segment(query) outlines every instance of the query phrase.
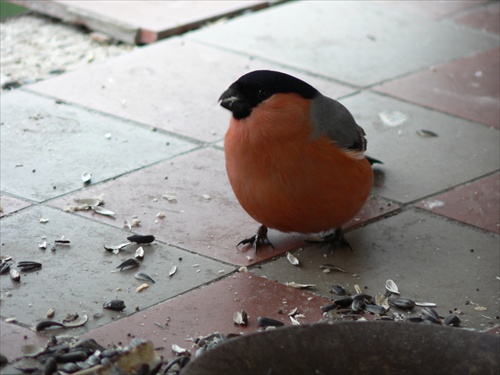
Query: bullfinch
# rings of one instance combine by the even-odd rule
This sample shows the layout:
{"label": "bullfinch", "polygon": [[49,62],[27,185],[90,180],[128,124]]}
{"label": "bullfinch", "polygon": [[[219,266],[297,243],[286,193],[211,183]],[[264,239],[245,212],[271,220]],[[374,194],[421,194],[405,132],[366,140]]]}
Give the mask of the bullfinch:
{"label": "bullfinch", "polygon": [[267,237],[267,227],[283,232],[293,232],[307,234],[323,234],[323,240],[330,243],[335,247],[350,247],[344,237],[341,227],[359,211],[368,197],[373,181],[371,162],[364,154],[367,144],[364,130],[357,124],[349,111],[340,103],[323,95],[316,89],[302,80],[281,72],[265,70],[259,70],[245,74],[232,84],[219,98],[221,106],[231,111],[232,115],[224,144],[227,174],[236,198],[247,213],[261,225],[255,235],[242,241],[238,245],[251,243],[255,250],[264,245],[274,247]]}

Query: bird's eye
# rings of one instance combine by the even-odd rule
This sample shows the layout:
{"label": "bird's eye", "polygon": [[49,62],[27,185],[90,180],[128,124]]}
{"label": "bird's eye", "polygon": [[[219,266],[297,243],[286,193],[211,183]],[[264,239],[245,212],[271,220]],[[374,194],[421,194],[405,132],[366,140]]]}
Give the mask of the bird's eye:
{"label": "bird's eye", "polygon": [[270,96],[269,92],[265,90],[259,89],[257,93],[257,97],[262,100],[266,99]]}

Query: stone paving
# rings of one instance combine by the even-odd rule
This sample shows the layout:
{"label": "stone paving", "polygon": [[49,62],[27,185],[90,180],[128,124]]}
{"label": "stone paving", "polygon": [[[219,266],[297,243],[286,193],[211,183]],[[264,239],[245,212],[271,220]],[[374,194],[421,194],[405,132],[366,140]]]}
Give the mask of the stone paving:
{"label": "stone paving", "polygon": [[[52,306],[56,311],[55,320],[61,320],[69,313],[89,314],[87,325],[64,332],[94,338],[105,345],[129,342],[130,336],[152,339],[164,357],[171,356],[170,347],[194,336],[219,332],[256,332],[256,317],[263,314],[291,324],[286,314],[297,307],[306,317],[301,322],[317,322],[321,317],[320,307],[328,302],[332,284],[341,284],[353,294],[355,284],[373,294],[384,289],[385,280],[393,278],[404,296],[437,304],[438,314],[461,309],[462,326],[481,331],[499,327],[500,153],[499,3],[482,1],[448,2],[318,2],[287,2],[219,22],[44,81],[1,93],[1,255],[42,262],[42,270],[22,274],[20,284],[1,275],[1,352],[11,360],[19,356],[22,343],[44,343],[49,335],[31,331]],[[216,103],[221,93],[241,75],[256,68],[291,72],[347,106],[368,135],[368,154],[385,162],[376,166],[372,195],[360,213],[346,226],[347,238],[355,251],[331,250],[304,241],[304,236],[270,231],[270,238],[277,248],[255,251],[235,244],[255,231],[259,224],[251,220],[236,201],[225,175],[223,141],[230,115]],[[154,235],[157,239],[149,246],[139,268],[157,281],[138,294],[134,271],[115,272],[117,264],[133,255],[138,245],[132,244],[117,256],[102,247],[122,243],[133,233]],[[115,216],[104,216],[92,211],[69,211],[75,199],[99,197]],[[128,306],[120,313],[102,309],[104,300],[122,298]],[[250,314],[248,327],[234,327],[232,313],[243,308]],[[38,245],[45,240],[50,243],[64,236],[72,244],[42,251]],[[319,267],[328,262],[348,271],[324,273]],[[287,282],[315,284],[313,289],[301,290],[286,286]],[[299,268],[291,265],[285,257],[289,250],[301,261]],[[91,184],[82,184],[81,173],[92,171]],[[136,219],[141,223],[129,229],[123,223]],[[6,318],[16,318],[16,323],[5,323]],[[249,272],[238,272],[245,265]]]}

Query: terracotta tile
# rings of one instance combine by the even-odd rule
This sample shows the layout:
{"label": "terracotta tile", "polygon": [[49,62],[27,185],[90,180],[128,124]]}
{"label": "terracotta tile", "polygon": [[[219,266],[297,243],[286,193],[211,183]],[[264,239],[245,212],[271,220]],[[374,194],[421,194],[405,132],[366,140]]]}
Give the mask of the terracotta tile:
{"label": "terracotta tile", "polygon": [[[47,341],[47,337],[41,335],[27,328],[22,327],[15,323],[8,323],[4,322],[4,319],[16,316],[7,316],[2,312],[2,319],[0,322],[0,350],[1,354],[5,355],[10,362],[17,358],[22,356],[21,346],[29,344],[34,344],[44,346]],[[4,368],[2,368],[2,374],[9,374],[4,372]],[[9,298],[2,295],[2,298]],[[6,303],[5,299],[2,304]]]}
{"label": "terracotta tile", "polygon": [[440,22],[424,17],[419,17],[412,13],[398,12],[385,5],[364,1],[329,1],[299,2],[293,1],[242,17],[237,17],[225,23],[212,25],[186,34],[187,38],[241,53],[259,57],[353,85],[363,87],[369,86],[435,65],[498,46],[498,37],[449,22]]}
{"label": "terracotta tile", "polygon": [[500,78],[498,72],[500,64],[500,49],[496,48],[466,58],[460,59],[444,65],[438,66],[391,82],[385,83],[373,89],[377,91],[421,105],[435,109],[460,117],[500,129]]}
{"label": "terracotta tile", "polygon": [[[105,250],[102,245],[117,245],[126,241],[131,232],[118,229],[52,208],[41,206],[31,206],[14,215],[3,218],[1,222],[0,235],[2,241],[1,254],[12,256],[16,263],[21,260],[31,260],[43,263],[40,270],[29,272],[21,272],[21,282],[11,281],[9,274],[1,276],[2,317],[16,317],[17,321],[31,328],[44,319],[50,306],[56,310],[54,320],[61,321],[70,313],[87,314],[89,319],[85,326],[63,332],[76,335],[132,314],[197,287],[217,279],[232,271],[234,267],[155,241],[149,246],[144,245],[145,255],[139,266],[140,271],[151,276],[156,282],[140,293],[135,289],[145,282],[134,278],[137,269],[119,271],[116,267],[126,259],[133,258],[138,245],[130,245],[117,255]],[[127,308],[120,312],[103,309],[103,303],[111,299],[123,299]],[[60,245],[52,252],[52,244],[63,236],[71,241],[70,245]],[[47,250],[38,248],[44,237],[47,242]],[[175,264],[178,271],[169,278],[169,272]],[[46,331],[47,338],[53,333],[61,334],[61,330]],[[39,223],[40,218],[48,219],[48,223]],[[5,297],[8,292],[11,296]]]}
{"label": "terracotta tile", "polygon": [[[398,214],[369,224],[346,234],[346,238],[351,244],[353,251],[339,249],[332,253],[328,248],[313,244],[305,245],[292,253],[301,261],[299,267],[292,266],[284,255],[253,269],[254,273],[283,283],[292,281],[317,285],[310,292],[322,296],[331,296],[330,289],[334,284],[340,284],[350,293],[355,293],[353,285],[358,284],[363,291],[370,295],[384,291],[386,279],[393,279],[397,285],[402,296],[421,302],[433,302],[437,304],[436,311],[442,316],[448,315],[450,310],[457,308],[464,312],[461,316],[462,326],[483,331],[497,324],[498,306],[498,265],[500,261],[498,247],[500,238],[497,234],[462,225],[422,210],[408,209]],[[333,264],[346,271],[325,273],[319,268],[324,264]],[[420,308],[416,308],[410,313],[399,311],[406,316],[420,314]],[[477,306],[487,307],[486,311],[475,310]]]}
{"label": "terracotta tile", "polygon": [[491,231],[500,233],[500,172],[456,188],[440,195],[434,196],[420,202],[417,206],[447,217]]}
{"label": "terracotta tile", "polygon": [[30,86],[32,90],[127,119],[205,142],[216,142],[222,139],[229,124],[229,112],[220,107],[217,101],[224,90],[239,77],[249,71],[259,69],[270,69],[288,72],[304,79],[329,96],[338,97],[354,92],[354,90],[334,82],[294,71],[274,63],[260,61],[249,56],[238,55],[182,39],[175,38],[136,50],[128,55],[99,64],[94,65]]}
{"label": "terracotta tile", "polygon": [[[500,168],[500,134],[498,130],[414,105],[397,99],[368,92],[364,92],[347,98],[341,101],[352,113],[357,122],[363,127],[367,135],[369,155],[383,161],[385,164],[375,166],[375,176],[372,194],[402,203],[415,202],[460,184],[496,171]],[[438,137],[424,137],[418,134],[422,129],[433,131]]]}
{"label": "terracotta tile", "polygon": [[[266,316],[282,321],[287,325],[291,325],[288,313],[296,308],[306,316],[301,323],[318,322],[322,316],[321,306],[329,302],[308,292],[286,286],[249,273],[239,273],[225,279],[182,295],[136,314],[87,333],[82,337],[92,337],[105,346],[121,342],[126,344],[134,337],[150,339],[157,346],[165,349],[159,353],[165,357],[174,356],[170,350],[172,343],[187,348],[191,347],[190,339],[216,332],[225,333],[251,333],[259,330],[256,321],[258,316]],[[249,314],[249,326],[235,326],[232,319],[233,313],[243,309]],[[278,313],[281,308],[284,314]],[[154,323],[159,323],[163,328]]]}
{"label": "terracotta tile", "polygon": [[18,90],[2,94],[1,159],[1,179],[3,192],[41,202],[84,187],[81,176],[84,171],[92,172],[92,184],[103,181],[184,152],[197,146],[197,145],[114,118],[67,104],[58,104],[52,99],[27,92]]}
{"label": "terracotta tile", "polygon": [[62,0],[42,1],[12,0],[14,2],[45,14],[70,22],[84,25],[90,29],[103,32],[117,39],[130,43],[151,43],[163,38],[188,31],[210,21],[240,13],[247,10],[265,8],[271,4],[267,1],[239,1],[235,2],[221,1],[191,1],[187,2],[153,1],[128,1],[124,2],[108,1],[91,2],[87,1],[66,1]]}
{"label": "terracotta tile", "polygon": [[0,213],[0,217],[11,214],[12,213],[26,207],[30,205],[30,203],[22,200],[18,199],[2,194],[1,196],[0,194],[0,206],[2,209]]}
{"label": "terracotta tile", "polygon": [[471,8],[477,7],[479,4],[486,3],[486,1],[477,0],[463,1],[458,1],[448,0],[446,1],[378,1],[378,3],[399,11],[413,13],[431,18],[436,20],[448,17],[458,12]]}
{"label": "terracotta tile", "polygon": [[492,1],[482,7],[475,8],[467,12],[466,14],[455,17],[454,20],[455,22],[474,28],[486,31],[492,33],[500,34],[500,2],[496,1]]}

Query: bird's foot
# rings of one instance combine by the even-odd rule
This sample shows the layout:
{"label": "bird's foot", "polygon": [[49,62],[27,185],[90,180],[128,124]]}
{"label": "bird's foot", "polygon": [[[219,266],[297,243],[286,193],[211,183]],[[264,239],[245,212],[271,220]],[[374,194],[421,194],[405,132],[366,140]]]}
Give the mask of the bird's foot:
{"label": "bird's foot", "polygon": [[330,245],[333,251],[334,251],[339,248],[349,248],[352,253],[353,249],[352,248],[346,239],[345,239],[343,231],[341,228],[338,228],[332,233],[322,237],[322,242],[320,246],[329,245]]}
{"label": "bird's foot", "polygon": [[258,228],[258,229],[256,233],[251,237],[243,240],[238,243],[237,246],[241,245],[245,245],[251,243],[255,251],[256,253],[260,247],[265,246],[269,246],[273,248],[274,250],[274,245],[270,242],[267,236],[267,234],[268,230],[266,226],[262,225]]}

